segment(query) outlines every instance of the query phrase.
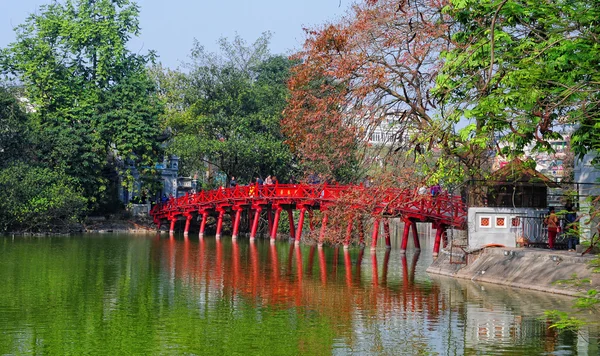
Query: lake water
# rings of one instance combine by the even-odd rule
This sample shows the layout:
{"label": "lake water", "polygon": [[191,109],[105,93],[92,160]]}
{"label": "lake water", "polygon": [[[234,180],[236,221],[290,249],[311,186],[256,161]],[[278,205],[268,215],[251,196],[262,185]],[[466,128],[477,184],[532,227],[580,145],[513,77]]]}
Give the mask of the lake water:
{"label": "lake water", "polygon": [[571,298],[427,275],[425,270],[432,260],[430,243],[423,238],[421,253],[410,249],[404,257],[395,247],[387,252],[384,246],[376,251],[308,246],[279,241],[274,246],[262,238],[251,244],[245,237],[235,242],[228,237],[222,239],[159,235],[98,234],[66,237],[0,237],[0,354],[97,355],[177,355],[186,354],[209,355],[495,355],[595,355],[599,354],[598,329],[588,326],[578,333],[556,333],[543,318],[543,310],[550,309],[570,310]]}

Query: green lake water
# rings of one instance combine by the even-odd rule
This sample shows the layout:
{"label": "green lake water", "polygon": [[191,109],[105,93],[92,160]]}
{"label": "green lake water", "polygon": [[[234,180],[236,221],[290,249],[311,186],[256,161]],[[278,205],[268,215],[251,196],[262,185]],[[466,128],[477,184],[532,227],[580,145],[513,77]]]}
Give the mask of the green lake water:
{"label": "green lake water", "polygon": [[598,330],[588,326],[577,333],[556,333],[542,317],[545,309],[570,310],[572,298],[431,276],[424,272],[432,260],[430,244],[423,240],[421,253],[410,249],[405,257],[396,249],[378,248],[375,253],[355,248],[349,250],[303,245],[296,247],[286,241],[278,241],[274,246],[262,238],[251,244],[246,237],[233,242],[230,237],[216,238],[191,236],[97,234],[61,237],[0,237],[0,355],[409,355],[599,355]]}

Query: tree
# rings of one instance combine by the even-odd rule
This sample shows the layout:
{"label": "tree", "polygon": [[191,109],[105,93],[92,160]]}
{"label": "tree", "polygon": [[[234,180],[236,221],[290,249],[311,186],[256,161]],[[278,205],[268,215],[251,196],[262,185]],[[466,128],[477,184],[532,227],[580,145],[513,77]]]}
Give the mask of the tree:
{"label": "tree", "polygon": [[27,116],[20,106],[14,95],[5,88],[0,87],[0,168],[15,160],[24,158],[27,145],[27,137],[28,133],[27,126]]}
{"label": "tree", "polygon": [[[39,13],[30,15],[26,22],[16,28],[17,40],[1,53],[2,70],[18,78],[24,87],[26,96],[36,110],[32,115],[32,130],[39,132],[35,141],[39,160],[48,167],[62,170],[80,184],[93,204],[105,198],[111,170],[120,167],[126,185],[131,186],[131,171],[133,166],[144,176],[153,174],[153,166],[161,152],[155,140],[159,133],[158,116],[162,108],[154,97],[154,88],[146,73],[145,66],[153,57],[153,53],[146,55],[132,54],[126,47],[128,40],[139,33],[138,6],[128,0],[68,0],[64,3],[55,2],[41,7]],[[119,164],[114,159],[121,159],[124,164]]]}
{"label": "tree", "polygon": [[571,140],[572,147],[580,157],[590,150],[598,150],[600,146],[598,139],[598,112],[600,82],[598,42],[600,9],[598,1],[548,1],[518,0],[487,1],[455,0],[445,9],[453,19],[452,38],[455,46],[444,55],[444,67],[437,79],[438,89],[448,117],[455,121],[465,117],[474,121],[468,128],[474,140],[486,140],[492,144],[505,143],[501,153],[511,156],[520,155],[527,144],[534,143],[537,151],[553,151],[547,140],[560,138],[559,127],[567,123],[578,127]]}
{"label": "tree", "polygon": [[183,169],[190,174],[202,170],[205,163],[218,168],[229,177],[236,176],[242,181],[248,181],[257,175],[276,174],[281,178],[288,174],[292,157],[280,131],[279,125],[287,94],[285,82],[292,62],[283,57],[270,55],[268,51],[269,34],[264,34],[250,47],[238,36],[231,43],[223,38],[220,42],[222,55],[207,53],[197,42],[193,51],[184,99],[185,105],[189,105],[184,112],[169,118],[168,125],[174,130],[174,136],[168,151],[181,157]]}
{"label": "tree", "polygon": [[[437,73],[442,65],[438,55],[450,48],[449,34],[451,19],[441,11],[446,2],[422,1],[401,2],[386,0],[356,5],[350,15],[335,24],[328,24],[319,29],[309,31],[303,50],[295,56],[301,63],[294,68],[290,84],[291,96],[283,124],[294,151],[306,161],[319,162],[328,173],[348,161],[360,159],[364,165],[370,162],[365,155],[369,148],[368,141],[376,128],[389,123],[392,138],[389,142],[391,154],[410,152],[412,157],[421,158],[424,153],[431,155],[431,159],[418,161],[430,165],[427,174],[440,176],[455,173],[459,163],[478,169],[481,165],[483,149],[473,147],[467,138],[456,133],[453,123],[440,116],[440,103],[433,94]],[[440,155],[432,156],[432,150],[438,148],[455,159],[438,159]]]}

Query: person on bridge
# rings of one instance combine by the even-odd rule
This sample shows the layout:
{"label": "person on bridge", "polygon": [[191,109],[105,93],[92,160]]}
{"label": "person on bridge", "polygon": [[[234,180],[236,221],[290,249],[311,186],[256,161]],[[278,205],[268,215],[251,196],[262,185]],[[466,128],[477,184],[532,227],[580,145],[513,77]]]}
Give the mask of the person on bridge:
{"label": "person on bridge", "polygon": [[232,176],[230,182],[230,187],[234,188],[235,187],[237,186],[237,182],[235,176]]}
{"label": "person on bridge", "polygon": [[268,175],[265,180],[264,183],[266,185],[272,185],[273,183],[271,175]]}

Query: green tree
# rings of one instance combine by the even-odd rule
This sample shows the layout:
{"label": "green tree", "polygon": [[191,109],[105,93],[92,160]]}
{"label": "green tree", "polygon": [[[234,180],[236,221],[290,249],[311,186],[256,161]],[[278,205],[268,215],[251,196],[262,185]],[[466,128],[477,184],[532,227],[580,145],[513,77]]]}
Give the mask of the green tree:
{"label": "green tree", "polygon": [[155,140],[159,133],[158,117],[161,111],[160,103],[155,98],[154,84],[149,79],[145,67],[153,57],[153,53],[146,55],[133,54],[126,47],[128,40],[139,33],[138,6],[128,0],[68,0],[63,3],[56,2],[41,7],[39,12],[30,15],[26,22],[16,28],[17,40],[1,53],[3,72],[13,74],[24,86],[26,96],[35,109],[31,129],[39,134],[35,139],[39,160],[48,167],[64,171],[81,185],[93,204],[105,198],[108,185],[115,182],[110,171],[118,167],[125,184],[131,187],[133,166],[145,177],[154,174],[153,165],[161,151]]}
{"label": "green tree", "polygon": [[20,106],[14,95],[6,88],[0,87],[0,168],[4,167],[9,162],[17,159],[24,158],[25,152],[27,146],[27,116]]}
{"label": "green tree", "polygon": [[33,231],[57,229],[59,231],[66,231],[73,224],[79,222],[86,210],[87,199],[83,195],[77,181],[59,170],[35,166],[21,162],[15,162],[0,170],[0,223],[0,231]]}
{"label": "green tree", "polygon": [[208,164],[216,167],[229,177],[236,176],[244,183],[257,175],[276,174],[280,179],[289,174],[292,157],[280,131],[279,123],[286,101],[287,93],[286,82],[292,62],[283,56],[271,56],[268,51],[269,34],[265,34],[249,47],[238,35],[232,43],[224,39],[220,41],[222,54],[207,53],[197,42],[192,53],[193,62],[190,66],[184,103],[186,111],[169,118],[169,124],[175,134],[168,151],[181,157],[183,170],[188,173],[200,171]]}

